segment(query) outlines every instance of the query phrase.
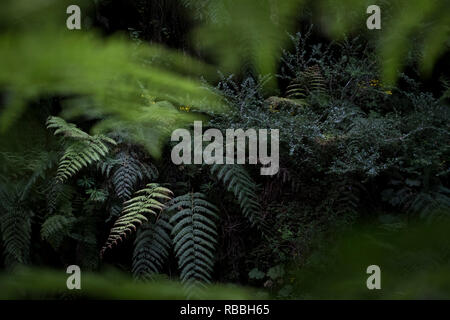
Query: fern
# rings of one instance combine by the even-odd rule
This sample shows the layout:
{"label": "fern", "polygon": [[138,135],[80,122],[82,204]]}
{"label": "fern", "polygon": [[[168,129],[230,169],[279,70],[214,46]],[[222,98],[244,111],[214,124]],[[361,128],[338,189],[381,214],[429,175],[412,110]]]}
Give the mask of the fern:
{"label": "fern", "polygon": [[49,243],[53,248],[58,249],[65,237],[68,236],[71,229],[73,225],[76,221],[76,218],[72,216],[55,215],[50,217],[45,220],[41,227],[41,238]]}
{"label": "fern", "polygon": [[155,216],[164,209],[165,205],[163,203],[164,201],[171,200],[172,191],[166,188],[160,186],[156,183],[149,183],[146,188],[137,192],[135,197],[129,200],[124,203],[125,206],[120,217],[116,221],[104,246],[101,252],[104,253],[107,248],[109,248],[126,238],[128,232],[131,233],[136,231],[137,225],[140,225],[148,221],[146,214],[151,214]]}
{"label": "fern", "polygon": [[138,231],[134,246],[132,270],[134,277],[141,280],[147,280],[151,278],[153,274],[160,272],[169,255],[169,251],[172,244],[170,236],[172,226],[168,223],[168,219],[167,215],[163,214],[159,216],[155,223],[147,223],[141,226],[141,227]]}
{"label": "fern", "polygon": [[114,186],[116,194],[120,199],[126,200],[130,198],[137,182],[143,180],[144,176],[151,180],[152,180],[158,176],[157,170],[154,166],[146,165],[141,162],[132,154],[125,152],[121,152],[117,154],[116,159],[118,168],[114,172],[112,176],[112,182]]}
{"label": "fern", "polygon": [[300,75],[293,79],[287,88],[286,96],[290,99],[297,99],[302,100],[306,98],[312,94],[320,94],[325,92],[325,80],[322,74],[318,65],[314,65],[301,72]]}
{"label": "fern", "polygon": [[174,226],[172,232],[175,254],[178,260],[181,281],[187,286],[188,290],[192,290],[199,285],[204,287],[204,283],[210,283],[214,262],[214,251],[217,240],[217,236],[216,225],[213,219],[218,219],[217,212],[217,208],[206,200],[204,195],[200,193],[189,193],[172,200],[172,204],[169,210],[178,210],[170,219],[170,223]]}
{"label": "fern", "polygon": [[438,181],[428,182],[426,187],[423,185],[427,175],[423,174],[422,180],[417,179],[393,180],[390,181],[391,188],[386,189],[382,193],[382,200],[389,203],[395,207],[399,207],[404,210],[415,215],[417,215],[424,219],[431,220],[447,215],[450,210],[450,189],[446,188]]}
{"label": "fern", "polygon": [[96,135],[92,136],[79,129],[73,124],[67,123],[64,119],[57,117],[49,117],[47,121],[47,129],[55,128],[54,135],[62,134],[65,139],[69,139],[69,145],[60,160],[57,172],[57,180],[63,182],[75,174],[83,168],[93,163],[98,161],[109,152],[108,144],[116,145],[114,140],[103,135]]}
{"label": "fern", "polygon": [[217,177],[226,187],[228,191],[234,194],[240,206],[244,216],[248,218],[252,225],[257,225],[264,228],[264,224],[258,216],[261,210],[257,195],[257,186],[242,165],[223,165],[215,164],[211,166],[211,173]]}
{"label": "fern", "polygon": [[47,206],[49,213],[55,212],[59,207],[67,205],[72,205],[75,194],[75,190],[73,186],[61,183],[57,180],[50,180],[48,185],[43,189],[47,196]]}
{"label": "fern", "polygon": [[1,210],[0,215],[0,227],[4,250],[5,256],[5,262],[7,266],[13,266],[17,264],[27,264],[29,261],[30,248],[31,242],[31,218],[32,212],[24,208],[20,200],[22,196],[21,192],[17,190],[5,192],[4,190],[0,190],[0,206]]}
{"label": "fern", "polygon": [[24,194],[28,192],[35,184],[40,178],[45,179],[45,174],[48,170],[53,168],[58,162],[57,152],[51,151],[41,151],[36,154],[27,166],[28,169],[32,172],[24,189]]}
{"label": "fern", "polygon": [[119,160],[118,159],[108,156],[100,162],[97,162],[97,168],[104,176],[109,177],[110,177],[111,173],[115,166],[119,164]]}

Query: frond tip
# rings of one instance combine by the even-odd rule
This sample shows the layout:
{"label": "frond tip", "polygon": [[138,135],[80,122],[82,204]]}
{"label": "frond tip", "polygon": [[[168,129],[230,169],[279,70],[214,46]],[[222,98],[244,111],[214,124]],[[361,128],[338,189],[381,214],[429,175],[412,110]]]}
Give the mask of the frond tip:
{"label": "frond tip", "polygon": [[165,208],[164,202],[171,200],[173,194],[171,190],[160,186],[156,183],[150,183],[143,189],[137,192],[135,197],[125,202],[122,214],[116,221],[104,246],[101,251],[102,255],[107,248],[112,248],[113,245],[117,245],[119,241],[123,241],[123,239],[127,237],[127,234],[135,232],[138,226],[148,221],[146,215],[150,214],[156,216]]}

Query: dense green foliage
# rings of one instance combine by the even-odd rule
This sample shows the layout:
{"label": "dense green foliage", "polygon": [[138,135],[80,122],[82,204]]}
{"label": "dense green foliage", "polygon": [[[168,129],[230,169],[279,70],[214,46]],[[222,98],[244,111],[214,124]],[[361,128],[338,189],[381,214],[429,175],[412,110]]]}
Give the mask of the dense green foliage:
{"label": "dense green foliage", "polygon": [[[405,236],[410,231],[420,235],[445,233],[450,212],[449,162],[450,158],[450,82],[445,57],[449,51],[449,16],[444,1],[399,1],[396,6],[376,0],[383,8],[383,28],[396,28],[387,39],[364,30],[366,1],[287,1],[217,0],[192,1],[158,0],[161,15],[150,21],[146,17],[156,4],[151,1],[133,0],[132,10],[119,18],[111,11],[120,10],[122,2],[107,1],[83,2],[83,14],[96,17],[80,31],[65,30],[65,1],[37,1],[28,8],[24,1],[2,2],[0,13],[0,205],[1,266],[8,270],[20,270],[23,265],[55,267],[65,275],[64,266],[76,264],[84,270],[100,272],[110,264],[145,283],[127,284],[123,294],[111,294],[108,277],[89,275],[92,290],[85,291],[86,297],[108,297],[167,298],[204,297],[215,281],[256,286],[278,298],[330,298],[314,287],[314,276],[323,277],[344,245],[337,240],[361,221],[372,226],[370,237],[395,244],[405,252],[418,244]],[[173,128],[191,128],[192,121],[201,119],[207,128],[276,129],[280,129],[280,170],[275,176],[260,176],[260,165],[173,165],[170,152],[173,145],[169,138]],[[436,264],[442,280],[448,281],[448,246],[436,253],[437,239],[421,242],[424,271]],[[34,294],[62,289],[56,285],[60,275],[45,273],[47,284],[25,287]],[[377,248],[373,258],[384,256],[393,278],[400,276],[390,249]],[[349,289],[348,297],[367,297],[352,287],[358,277],[346,274],[336,291]],[[220,288],[211,297],[251,298],[253,293]],[[353,251],[343,251],[337,272],[344,270],[342,261],[355,259],[352,270],[366,276]],[[416,34],[416,46],[405,46],[404,38],[423,25],[423,31]],[[163,274],[182,283],[183,294],[175,283],[158,280]],[[26,284],[33,275],[23,271],[16,276]],[[15,297],[14,281],[5,281],[5,288]],[[427,295],[411,289],[405,297],[423,297]],[[362,239],[357,250],[373,250]],[[426,232],[414,225],[426,223],[432,226]],[[449,295],[444,287],[429,295]],[[423,284],[422,274],[411,272],[413,278]],[[416,262],[405,259],[404,270]],[[340,21],[345,12],[351,24]],[[388,291],[386,297],[403,298]]]}

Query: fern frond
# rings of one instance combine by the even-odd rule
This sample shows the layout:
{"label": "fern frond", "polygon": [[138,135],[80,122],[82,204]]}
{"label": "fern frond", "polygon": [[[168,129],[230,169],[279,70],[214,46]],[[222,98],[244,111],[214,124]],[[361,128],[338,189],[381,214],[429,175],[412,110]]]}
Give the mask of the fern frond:
{"label": "fern frond", "polygon": [[173,226],[172,233],[175,254],[178,260],[181,281],[191,290],[204,283],[210,283],[214,262],[214,252],[218,234],[216,230],[216,225],[214,220],[218,218],[217,214],[218,210],[214,205],[208,202],[203,194],[199,193],[189,193],[172,200],[172,204],[168,210],[173,210],[177,212],[171,217],[170,222]]}
{"label": "fern frond", "polygon": [[112,246],[118,244],[118,241],[122,241],[126,237],[128,233],[132,233],[136,230],[138,226],[148,221],[146,215],[150,214],[155,216],[165,208],[164,202],[171,200],[172,191],[166,188],[160,186],[156,183],[149,183],[146,188],[137,192],[135,197],[129,200],[124,203],[125,206],[120,217],[116,221],[104,246],[102,249],[102,255],[107,248],[112,248]]}
{"label": "fern frond", "polygon": [[48,186],[44,190],[47,196],[47,206],[49,213],[56,212],[57,208],[68,204],[70,205],[74,204],[73,202],[75,194],[75,190],[73,186],[61,183],[57,180],[53,180],[48,183]]}
{"label": "fern frond", "polygon": [[47,128],[50,129],[55,129],[54,135],[62,134],[64,137],[68,137],[76,139],[82,139],[89,140],[90,136],[85,132],[78,128],[77,128],[75,124],[68,123],[63,119],[59,117],[50,116],[47,120]]}
{"label": "fern frond", "polygon": [[143,180],[144,176],[152,180],[152,179],[156,178],[158,174],[156,169],[154,166],[146,165],[142,163],[132,154],[125,152],[121,152],[117,155],[116,159],[118,163],[118,168],[114,172],[112,178],[112,182],[114,186],[117,196],[122,199],[126,200],[130,198],[137,182]]}
{"label": "fern frond", "polygon": [[58,157],[57,152],[53,151],[41,151],[37,153],[37,154],[27,166],[27,167],[32,173],[24,189],[24,194],[26,194],[36,182],[40,178],[44,179],[46,171],[53,168],[58,162]]}
{"label": "fern frond", "polygon": [[5,261],[8,266],[13,266],[18,263],[21,264],[27,264],[29,261],[31,234],[31,212],[22,207],[19,200],[21,196],[20,191],[13,192],[7,192],[1,190],[0,198],[1,200],[0,207],[2,210],[0,218],[0,227],[4,250],[6,257]]}
{"label": "fern frond", "polygon": [[134,277],[140,280],[150,280],[153,274],[161,272],[163,265],[166,261],[169,255],[169,251],[172,243],[170,236],[172,227],[168,221],[167,215],[163,214],[158,217],[155,223],[146,223],[139,228],[134,246],[132,270]]}
{"label": "fern frond", "polygon": [[264,223],[258,217],[261,210],[257,195],[257,188],[256,184],[252,179],[243,166],[239,165],[223,165],[215,164],[211,166],[211,173],[217,177],[226,187],[228,191],[233,193],[238,202],[245,217],[248,218],[252,225],[263,227]]}
{"label": "fern frond", "polygon": [[325,92],[325,79],[322,74],[318,65],[315,65],[308,68],[302,72],[294,79],[291,82],[287,88],[286,96],[290,99],[304,99],[311,94],[321,94]]}
{"label": "fern frond", "polygon": [[112,174],[111,180],[117,197],[123,200],[127,200],[131,197],[137,183],[145,178],[153,182],[159,175],[157,168],[152,164],[143,163],[133,152],[120,151],[122,152],[117,153],[114,158],[107,158],[100,163],[97,164],[98,169],[101,170],[102,174],[108,177]]}
{"label": "fern frond", "polygon": [[117,143],[112,139],[103,135],[96,135],[92,136],[86,133],[72,124],[67,123],[65,120],[58,117],[50,117],[47,121],[47,128],[51,129],[55,129],[54,135],[62,134],[65,138],[69,138],[70,143],[60,161],[57,172],[57,180],[63,182],[75,174],[83,168],[88,166],[93,163],[98,161],[105,156],[109,151],[108,144],[114,145]]}
{"label": "fern frond", "polygon": [[128,199],[131,197],[134,187],[138,180],[143,178],[141,170],[140,162],[125,152],[122,152],[118,154],[117,160],[119,161],[119,166],[115,172],[113,173],[112,180],[117,196],[122,199]]}
{"label": "fern frond", "polygon": [[76,221],[76,218],[72,216],[57,215],[53,215],[45,220],[41,227],[41,238],[49,243],[53,248],[57,249],[61,244],[64,238],[69,235],[69,233],[73,225]]}
{"label": "fern frond", "polygon": [[115,166],[119,164],[119,160],[108,156],[100,162],[97,162],[97,169],[101,171],[102,174],[108,178],[110,176],[111,172]]}

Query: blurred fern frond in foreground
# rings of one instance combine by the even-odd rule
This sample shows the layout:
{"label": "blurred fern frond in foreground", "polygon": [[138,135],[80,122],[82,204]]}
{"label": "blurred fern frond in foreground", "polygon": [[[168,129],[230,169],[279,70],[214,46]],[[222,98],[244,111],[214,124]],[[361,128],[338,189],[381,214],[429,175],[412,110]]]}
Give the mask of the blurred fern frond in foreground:
{"label": "blurred fern frond in foreground", "polygon": [[[404,63],[408,58],[408,49],[416,49],[420,58],[420,68],[424,75],[430,75],[436,62],[450,47],[450,16],[447,0],[400,0],[395,2],[384,0],[350,0],[346,1],[324,0],[317,1],[297,0],[272,1],[268,0],[257,1],[249,0],[190,1],[185,0],[184,3],[195,12],[197,17],[203,17],[204,23],[195,33],[195,38],[201,47],[214,54],[222,68],[234,72],[244,63],[250,63],[250,66],[262,74],[274,74],[276,67],[276,61],[280,53],[280,49],[288,40],[286,31],[290,32],[297,19],[312,17],[312,21],[320,25],[322,29],[334,39],[341,39],[357,31],[375,39],[377,44],[379,56],[382,65],[383,81],[393,84],[398,79],[398,72],[403,69]],[[366,20],[370,15],[366,11],[370,5],[379,5],[381,12],[381,30],[367,30]]]}
{"label": "blurred fern frond in foreground", "polygon": [[[33,2],[19,1],[2,3],[2,11],[0,17],[8,27],[0,30],[0,88],[4,96],[3,102],[4,106],[0,114],[0,130],[4,132],[27,111],[27,107],[30,102],[43,97],[56,96],[65,98],[62,115],[68,118],[84,116],[90,119],[108,120],[98,123],[98,130],[108,131],[120,127],[134,128],[130,135],[145,145],[152,154],[158,156],[163,139],[167,137],[173,129],[192,121],[195,117],[191,114],[178,111],[178,105],[189,105],[196,110],[222,110],[223,105],[219,98],[204,88],[199,80],[200,75],[207,78],[212,74],[210,66],[180,53],[155,45],[135,45],[130,41],[118,36],[103,39],[92,31],[73,31],[66,28],[66,13],[67,1],[39,1]],[[89,7],[81,5],[85,13]]]}

